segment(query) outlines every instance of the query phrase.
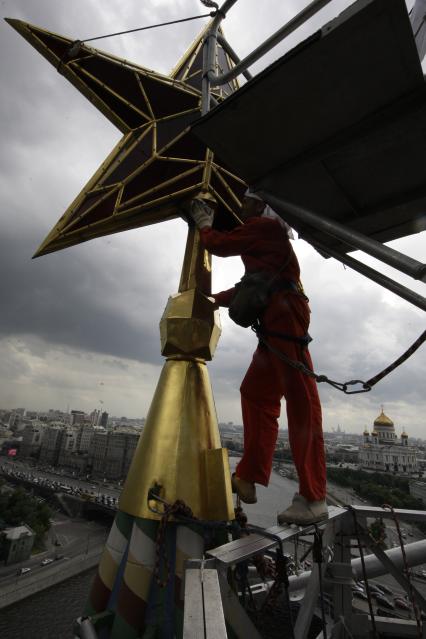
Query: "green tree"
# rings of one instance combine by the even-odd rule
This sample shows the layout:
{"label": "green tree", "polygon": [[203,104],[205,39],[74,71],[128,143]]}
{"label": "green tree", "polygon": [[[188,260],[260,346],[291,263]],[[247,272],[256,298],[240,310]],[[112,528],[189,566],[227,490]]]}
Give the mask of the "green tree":
{"label": "green tree", "polygon": [[36,535],[35,541],[36,545],[40,545],[46,532],[50,529],[50,525],[51,511],[45,503],[41,503],[26,492],[23,488],[19,487],[10,494],[0,494],[0,511],[3,522],[8,526],[17,526],[25,523],[33,529]]}
{"label": "green tree", "polygon": [[387,536],[386,533],[386,528],[382,518],[377,518],[369,527],[370,534],[377,544],[382,547],[385,547],[385,541]]}

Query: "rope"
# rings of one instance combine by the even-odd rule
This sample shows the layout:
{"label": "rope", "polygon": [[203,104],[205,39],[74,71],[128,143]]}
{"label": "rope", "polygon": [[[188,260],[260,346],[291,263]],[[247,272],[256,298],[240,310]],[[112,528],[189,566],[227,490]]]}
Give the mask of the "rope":
{"label": "rope", "polygon": [[362,568],[363,576],[363,580],[365,584],[366,591],[371,621],[373,634],[373,639],[379,639],[379,637],[376,626],[374,612],[371,599],[371,595],[367,576],[366,572],[364,554],[363,549],[360,538],[359,529],[358,525],[356,512],[353,508],[349,506],[348,508],[352,513],[353,516],[355,533],[357,538]]}
{"label": "rope", "polygon": [[313,543],[312,554],[313,560],[318,566],[319,587],[320,593],[320,602],[323,632],[324,639],[327,639],[327,628],[325,610],[324,602],[323,579],[321,565],[323,562],[322,534],[319,530],[317,525],[315,524],[314,542]]}
{"label": "rope", "polygon": [[406,556],[404,543],[401,532],[398,518],[392,506],[387,504],[383,504],[383,508],[391,511],[392,515],[397,531],[400,544],[404,567],[404,571],[408,582],[409,588],[409,594],[412,606],[414,611],[416,622],[418,638],[420,639],[423,637],[419,610],[415,598],[413,588],[411,581],[410,572],[408,565]]}
{"label": "rope", "polygon": [[[265,337],[263,336],[259,325],[254,324],[251,328],[256,334],[260,342],[264,345],[280,359],[292,367],[310,377],[315,379],[317,383],[325,382],[348,395],[369,392],[374,385],[394,370],[411,356],[426,340],[426,329],[418,338],[399,358],[386,368],[366,382],[357,379],[348,381],[343,383],[332,380],[325,375],[316,373],[306,366],[304,363],[293,360],[277,349],[271,346]],[[348,387],[360,384],[363,388],[355,390],[348,390]]]}
{"label": "rope", "polygon": [[284,586],[285,599],[290,621],[290,635],[291,639],[295,639],[294,630],[294,624],[289,593],[288,562],[288,557],[283,552],[282,545],[280,544],[277,550],[275,564],[275,579],[267,596],[264,601],[261,609],[263,613],[267,613],[277,606],[278,599],[281,594]]}

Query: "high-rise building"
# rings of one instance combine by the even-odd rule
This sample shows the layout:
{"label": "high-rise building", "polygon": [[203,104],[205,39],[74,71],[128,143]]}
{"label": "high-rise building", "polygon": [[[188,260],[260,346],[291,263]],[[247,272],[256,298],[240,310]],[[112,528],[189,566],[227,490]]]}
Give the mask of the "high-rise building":
{"label": "high-rise building", "polygon": [[65,432],[65,428],[63,424],[53,422],[47,426],[45,430],[40,452],[40,462],[44,464],[56,466],[58,463],[62,440]]}
{"label": "high-rise building", "polygon": [[30,423],[26,424],[22,432],[22,444],[20,448],[20,457],[38,457],[40,452],[44,433],[46,428],[46,425],[34,420]]}
{"label": "high-rise building", "polygon": [[105,428],[107,428],[108,422],[108,413],[104,411],[101,415],[100,418],[99,425]]}
{"label": "high-rise building", "polygon": [[76,410],[72,410],[71,413],[71,425],[74,425],[79,424],[83,422],[85,418],[85,413],[84,411]]}
{"label": "high-rise building", "polygon": [[111,479],[120,479],[126,476],[138,442],[140,433],[131,431],[101,431],[95,433],[92,444],[93,456],[93,473]]}
{"label": "high-rise building", "polygon": [[77,451],[80,453],[85,453],[89,452],[91,445],[92,440],[94,436],[95,430],[91,424],[83,424],[78,428],[77,443]]}

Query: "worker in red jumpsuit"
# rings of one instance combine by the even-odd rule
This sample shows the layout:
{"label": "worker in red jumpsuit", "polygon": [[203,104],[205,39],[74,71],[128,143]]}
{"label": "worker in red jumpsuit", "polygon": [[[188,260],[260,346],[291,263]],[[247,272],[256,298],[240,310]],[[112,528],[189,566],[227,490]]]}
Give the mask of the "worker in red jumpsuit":
{"label": "worker in red jumpsuit", "polygon": [[[272,467],[273,456],[278,433],[278,421],[282,396],[286,400],[289,440],[293,458],[299,476],[299,492],[295,494],[292,504],[278,516],[278,523],[292,523],[307,525],[327,517],[326,494],[326,472],[320,400],[315,379],[284,362],[276,352],[282,353],[293,361],[302,362],[312,370],[312,362],[305,342],[309,326],[310,312],[307,299],[299,285],[300,271],[298,261],[289,240],[290,227],[257,196],[247,190],[240,213],[244,225],[228,232],[215,231],[212,226],[214,212],[210,202],[197,199],[192,201],[191,214],[200,231],[202,243],[211,254],[222,257],[240,255],[247,273],[262,271],[276,277],[274,291],[260,320],[260,329],[271,349],[260,340],[240,389],[244,430],[244,453],[232,478],[233,491],[246,503],[253,503],[257,501],[255,484],[268,485]],[[234,288],[213,295],[218,306],[228,306],[234,293]]]}

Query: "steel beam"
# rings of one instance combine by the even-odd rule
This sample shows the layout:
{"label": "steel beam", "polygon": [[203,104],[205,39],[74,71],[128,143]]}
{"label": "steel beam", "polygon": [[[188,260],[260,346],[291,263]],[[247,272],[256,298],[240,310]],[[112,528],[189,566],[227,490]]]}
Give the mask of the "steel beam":
{"label": "steel beam", "polygon": [[[294,635],[295,639],[306,639],[309,632],[312,619],[320,591],[320,578],[323,579],[327,568],[327,558],[323,562],[317,565],[315,571],[310,572],[310,578],[305,591],[305,595],[298,613],[296,623],[294,629]],[[327,525],[323,534],[322,542],[323,550],[326,554],[328,546],[332,544],[335,534],[335,522],[330,521]]]}
{"label": "steel beam", "polygon": [[221,21],[225,18],[228,11],[238,0],[226,0],[217,12],[207,33],[203,45],[203,66],[201,111],[204,116],[210,109],[210,93],[211,83],[209,77],[209,70],[214,74],[216,66],[216,55],[218,31]]}
{"label": "steel beam", "polygon": [[282,199],[260,189],[255,192],[276,211],[285,218],[286,212],[301,222],[321,231],[347,244],[355,249],[361,250],[400,271],[418,280],[426,282],[426,264],[405,255],[379,242],[341,224],[329,218],[320,215]]}
{"label": "steel beam", "polygon": [[[400,585],[408,595],[410,592],[410,584],[405,574],[393,562],[385,552],[384,550],[374,543],[363,526],[359,525],[359,528],[363,531],[362,539],[377,558],[383,565],[386,570]],[[426,601],[422,594],[411,584],[413,595],[421,609],[426,613]]]}
{"label": "steel beam", "polygon": [[[217,42],[222,46],[225,51],[229,56],[233,62],[237,65],[240,63],[240,59],[237,54],[226,39],[226,38],[219,33],[217,36]],[[248,81],[252,79],[252,74],[247,70],[243,70],[242,74]]]}
{"label": "steel beam", "polygon": [[[406,557],[408,567],[416,566],[426,562],[426,540],[404,545]],[[364,556],[367,578],[373,578],[388,574],[388,571],[374,554]],[[292,591],[304,590],[307,586],[312,575],[311,571],[306,571],[297,576],[289,576],[289,590]],[[403,569],[404,564],[400,548],[393,548],[384,552],[386,555],[399,570]],[[354,578],[358,580],[363,578],[363,572],[360,558],[356,558],[351,560],[352,571]]]}
{"label": "steel beam", "polygon": [[316,241],[309,242],[320,251],[325,253],[346,265],[371,280],[426,312],[426,298],[368,266],[348,255],[327,247]]}
{"label": "steel beam", "polygon": [[240,603],[237,596],[234,592],[227,580],[226,574],[219,571],[219,582],[225,619],[231,627],[237,638],[252,639],[262,639],[261,635]]}
{"label": "steel beam", "polygon": [[394,514],[401,521],[413,521],[411,522],[421,521],[426,522],[426,511],[407,509],[394,509],[393,512],[388,509],[378,507],[354,505],[350,508],[358,515],[364,517],[378,518],[379,517],[383,519],[394,519]]}
{"label": "steel beam", "polygon": [[[251,53],[241,61],[231,70],[221,75],[215,73],[215,69],[213,65],[214,60],[211,54],[209,54],[209,65],[206,70],[207,75],[211,86],[220,86],[226,84],[231,80],[235,78],[253,64],[285,38],[289,35],[332,0],[314,0],[312,2],[287,23],[277,31]],[[212,27],[207,37],[211,37],[216,38]],[[209,42],[209,48],[214,46]],[[224,7],[228,3],[224,2]]]}

